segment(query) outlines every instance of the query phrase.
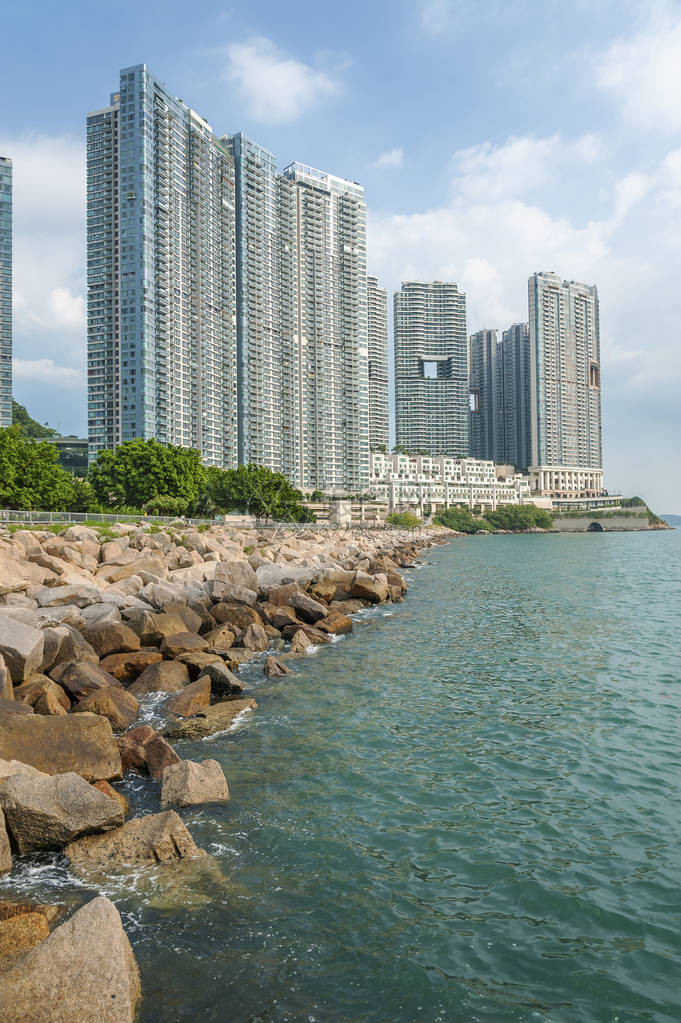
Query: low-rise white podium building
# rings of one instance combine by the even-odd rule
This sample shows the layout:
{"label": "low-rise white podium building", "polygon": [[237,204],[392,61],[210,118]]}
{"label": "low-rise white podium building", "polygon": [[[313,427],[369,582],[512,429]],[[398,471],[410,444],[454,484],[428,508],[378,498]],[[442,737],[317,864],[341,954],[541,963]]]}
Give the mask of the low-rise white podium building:
{"label": "low-rise white podium building", "polygon": [[370,478],[370,491],[377,499],[387,501],[390,512],[417,509],[422,518],[453,505],[479,506],[482,510],[495,510],[499,505],[531,503],[529,477],[516,473],[511,466],[497,466],[491,461],[469,458],[452,458],[445,456],[412,456],[404,454],[386,454],[374,451],[371,455]]}

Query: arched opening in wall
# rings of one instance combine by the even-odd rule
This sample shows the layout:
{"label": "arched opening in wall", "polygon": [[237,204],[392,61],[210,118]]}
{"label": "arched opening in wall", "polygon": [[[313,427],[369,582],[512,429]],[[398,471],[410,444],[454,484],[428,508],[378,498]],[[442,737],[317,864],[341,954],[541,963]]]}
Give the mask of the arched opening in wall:
{"label": "arched opening in wall", "polygon": [[586,531],[593,532],[604,532],[603,526],[599,522],[593,521],[588,526]]}

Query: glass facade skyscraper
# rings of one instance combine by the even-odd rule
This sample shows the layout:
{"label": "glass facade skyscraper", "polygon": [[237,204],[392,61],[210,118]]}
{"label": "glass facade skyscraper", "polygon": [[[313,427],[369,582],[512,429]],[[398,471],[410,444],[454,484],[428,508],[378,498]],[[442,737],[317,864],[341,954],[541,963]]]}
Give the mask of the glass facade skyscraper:
{"label": "glass facade skyscraper", "polygon": [[240,133],[217,138],[206,121],[166,90],[144,65],[124,69],[109,106],[88,116],[88,354],[90,455],[137,436],[199,449],[206,463],[225,467],[252,462],[281,472],[303,489],[355,491],[369,484],[366,240],[366,213],[361,185],[294,163],[279,175],[273,154]]}
{"label": "glass facade skyscraper", "polygon": [[0,156],[0,427],[8,427],[12,425],[12,223],[13,201],[13,173],[12,162],[9,158]]}
{"label": "glass facade skyscraper", "polygon": [[395,381],[396,403],[396,443],[409,451],[454,457],[466,457],[469,453],[469,413],[468,342],[466,328],[466,297],[453,282],[404,282],[394,298]]}

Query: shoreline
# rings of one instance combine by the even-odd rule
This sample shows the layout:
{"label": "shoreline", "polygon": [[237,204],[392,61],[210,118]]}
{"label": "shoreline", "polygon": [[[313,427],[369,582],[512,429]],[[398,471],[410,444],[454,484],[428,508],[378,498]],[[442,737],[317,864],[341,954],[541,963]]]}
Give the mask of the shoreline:
{"label": "shoreline", "polygon": [[[407,589],[402,573],[425,551],[457,535],[443,528],[374,531],[295,529],[167,528],[122,524],[98,531],[75,525],[60,532],[22,529],[0,533],[0,877],[30,855],[56,852],[65,857],[71,875],[92,880],[130,867],[159,869],[190,857],[198,870],[213,859],[195,845],[177,810],[229,800],[228,783],[218,762],[182,760],[173,743],[224,735],[245,712],[258,707],[239,674],[241,664],[259,665],[269,678],[288,676],[296,658],[318,652],[334,636],[352,632],[354,615],[368,606],[401,601]],[[83,942],[94,973],[105,976],[99,961],[107,944],[119,953],[119,966],[95,992],[82,990],[83,969],[63,968],[59,984],[67,1006],[118,1004],[115,1019],[134,1019],[140,999],[139,972],[116,907],[99,896],[65,919],[66,907],[18,901],[0,897],[0,1015],[7,1020],[24,1018],[21,1002],[46,1002],[42,1019],[52,1018],[45,978],[58,967],[61,945],[76,943],[97,928],[99,940]],[[159,812],[135,817],[116,783],[130,772],[161,783]],[[153,692],[164,720],[156,729],[140,721]]]}

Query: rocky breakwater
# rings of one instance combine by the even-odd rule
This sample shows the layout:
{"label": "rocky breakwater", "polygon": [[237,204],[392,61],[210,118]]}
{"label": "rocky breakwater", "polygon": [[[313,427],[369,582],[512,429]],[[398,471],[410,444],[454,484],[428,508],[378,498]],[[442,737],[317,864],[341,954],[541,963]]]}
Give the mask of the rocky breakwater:
{"label": "rocky breakwater", "polygon": [[[258,707],[238,672],[244,663],[259,663],[270,678],[290,674],[292,661],[353,630],[352,615],[368,605],[401,600],[407,588],[401,573],[426,548],[447,538],[445,530],[415,536],[395,530],[371,532],[270,529],[236,531],[225,527],[156,529],[121,523],[105,532],[73,525],[58,535],[33,529],[0,533],[0,874],[10,872],[24,855],[63,855],[74,872],[95,881],[99,873],[208,857],[196,845],[176,809],[229,799],[228,784],[217,761],[185,761],[172,743],[228,730],[240,714]],[[52,930],[49,911],[0,902],[0,1019],[53,1020],[57,998],[61,1020],[134,1018],[140,991],[136,965],[115,906],[99,897]],[[129,770],[160,781],[159,812],[131,818],[126,798],[114,785]],[[150,699],[160,706],[163,723],[156,729],[137,719]]]}

